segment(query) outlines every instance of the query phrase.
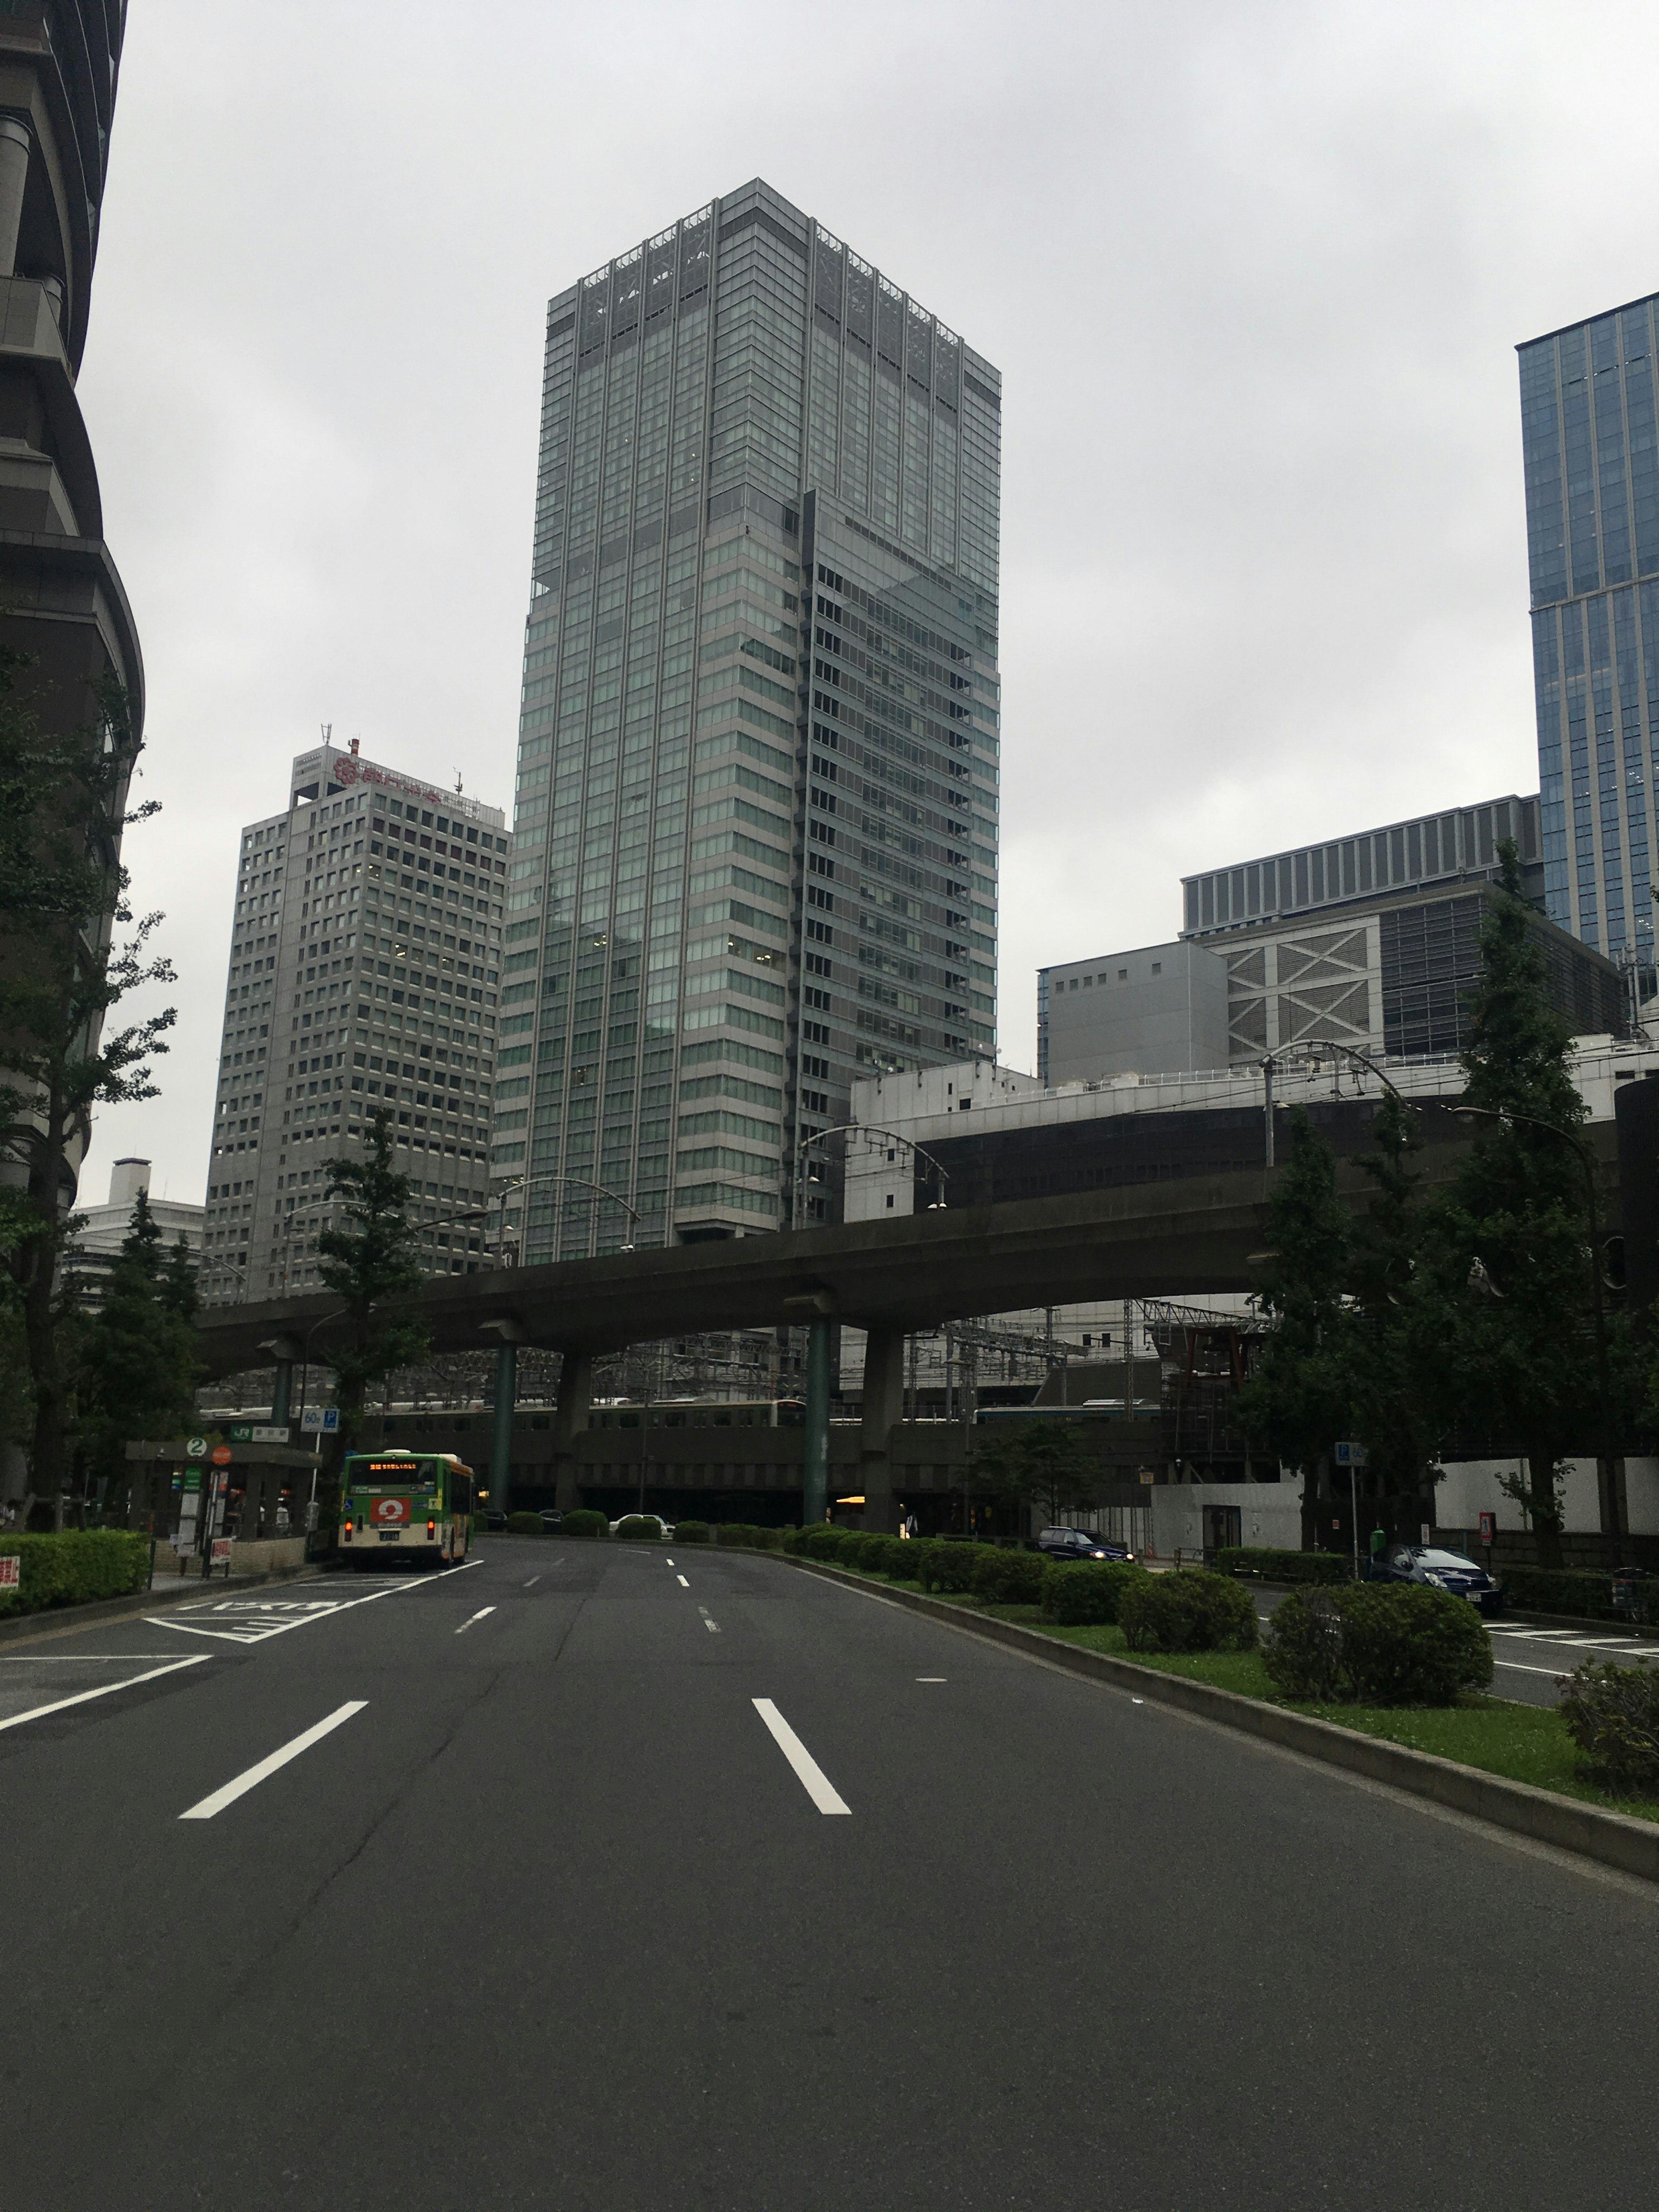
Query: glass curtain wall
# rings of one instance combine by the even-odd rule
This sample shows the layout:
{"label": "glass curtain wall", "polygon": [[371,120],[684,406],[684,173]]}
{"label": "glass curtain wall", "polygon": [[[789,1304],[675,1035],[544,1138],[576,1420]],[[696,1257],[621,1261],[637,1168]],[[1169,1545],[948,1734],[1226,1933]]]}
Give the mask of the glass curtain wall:
{"label": "glass curtain wall", "polygon": [[[520,1174],[526,1260],[778,1228],[790,1218],[799,1137],[846,1119],[847,1084],[861,1066],[924,1064],[994,1049],[997,690],[995,654],[1000,379],[987,362],[828,233],[757,182],[664,231],[554,300],[548,313],[532,599],[526,631],[514,854],[507,920],[501,1068],[530,1087],[530,1127],[492,1156],[497,1175]],[[817,615],[817,560],[844,580],[836,622]],[[808,774],[808,723],[834,734],[812,750],[836,775]],[[809,694],[836,694],[835,711],[808,708]]]}

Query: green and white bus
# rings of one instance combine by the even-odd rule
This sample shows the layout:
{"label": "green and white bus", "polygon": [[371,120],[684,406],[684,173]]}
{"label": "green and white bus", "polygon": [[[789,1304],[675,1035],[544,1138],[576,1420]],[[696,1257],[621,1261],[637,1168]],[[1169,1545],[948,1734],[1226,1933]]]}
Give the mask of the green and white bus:
{"label": "green and white bus", "polygon": [[389,1451],[349,1454],[344,1461],[339,1541],[343,1554],[355,1568],[404,1559],[440,1567],[466,1558],[473,1502],[473,1472],[453,1454]]}

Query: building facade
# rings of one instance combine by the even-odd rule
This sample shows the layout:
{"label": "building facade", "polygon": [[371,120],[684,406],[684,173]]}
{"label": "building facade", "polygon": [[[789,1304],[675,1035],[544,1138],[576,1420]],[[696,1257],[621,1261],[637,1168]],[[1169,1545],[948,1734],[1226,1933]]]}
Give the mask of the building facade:
{"label": "building facade", "polygon": [[328,1158],[359,1150],[377,1110],[393,1116],[396,1167],[411,1176],[427,1256],[434,1272],[472,1271],[481,1263],[484,1222],[452,1218],[483,1206],[489,1177],[489,1123],[495,1095],[501,942],[510,846],[501,811],[325,744],[293,761],[286,808],[242,830],[204,1231],[201,1282],[209,1302],[229,1303],[313,1287],[319,1279],[315,1235],[334,1218],[324,1198]]}
{"label": "building facade", "polygon": [[[48,732],[90,728],[105,717],[110,686],[124,696],[124,712],[106,726],[130,763],[142,744],[145,685],[137,634],[125,589],[104,538],[99,477],[76,388],[88,329],[92,283],[125,20],[120,0],[68,0],[50,10],[31,4],[0,10],[0,645],[27,657],[15,680],[19,695]],[[32,1183],[40,1204],[70,1206],[89,1132],[81,1130],[62,1163],[43,1167],[22,1137],[8,1146],[0,1176],[13,1184]],[[113,812],[125,810],[125,785],[111,795]]]}
{"label": "building facade", "polygon": [[1509,795],[1477,805],[1431,815],[1182,878],[1184,937],[1202,937],[1276,920],[1308,918],[1383,894],[1496,877],[1498,845],[1511,838],[1518,848],[1526,896],[1541,907],[1545,893],[1539,798]]}
{"label": "building facade", "polygon": [[1653,933],[1651,882],[1655,766],[1659,761],[1659,447],[1655,446],[1655,315],[1656,295],[1524,343],[1518,349],[1547,902],[1552,918],[1592,945],[1635,965],[1652,991]]}
{"label": "building facade", "polygon": [[129,1232],[138,1194],[144,1194],[166,1252],[182,1239],[199,1268],[204,1209],[202,1205],[150,1196],[151,1163],[146,1159],[127,1157],[112,1162],[106,1203],[77,1209],[82,1225],[65,1255],[66,1271],[81,1285],[83,1297],[99,1297]]}
{"label": "building facade", "polygon": [[1225,1066],[1229,1061],[1228,973],[1225,963],[1202,945],[1179,940],[1038,970],[1037,1075],[1043,1086],[1152,1070],[1170,1072]]}
{"label": "building facade", "polygon": [[[526,1173],[526,1257],[776,1229],[788,1215],[795,1148],[805,1135],[845,1121],[854,1075],[992,1051],[996,945],[1000,374],[951,331],[824,228],[757,181],[647,240],[551,301],[548,313],[537,517],[507,933],[501,1063],[530,1093],[528,1127],[498,1146],[498,1162]],[[592,1203],[595,1183],[626,1205]]]}

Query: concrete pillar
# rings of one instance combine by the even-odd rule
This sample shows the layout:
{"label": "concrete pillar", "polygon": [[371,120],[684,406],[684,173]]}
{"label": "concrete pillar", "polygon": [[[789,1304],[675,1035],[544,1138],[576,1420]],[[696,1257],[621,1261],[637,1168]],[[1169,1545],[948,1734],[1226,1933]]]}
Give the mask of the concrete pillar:
{"label": "concrete pillar", "polygon": [[829,1518],[830,1387],[832,1320],[819,1315],[810,1322],[806,1364],[805,1416],[802,1522],[804,1526]]}
{"label": "concrete pillar", "polygon": [[284,1426],[289,1425],[293,1382],[294,1361],[287,1358],[279,1358],[276,1361],[270,1415],[271,1425]]}
{"label": "concrete pillar", "polygon": [[510,1462],[516,1392],[516,1344],[504,1336],[497,1349],[489,1502],[492,1507],[503,1511],[510,1510]]}
{"label": "concrete pillar", "polygon": [[903,1330],[891,1327],[872,1327],[866,1333],[860,1442],[861,1486],[865,1499],[862,1526],[866,1531],[896,1534],[899,1519],[893,1493],[890,1460],[890,1431],[902,1419],[906,1339]]}
{"label": "concrete pillar", "polygon": [[575,1439],[585,1431],[591,1406],[592,1354],[586,1351],[567,1351],[563,1356],[553,1423],[552,1445],[556,1507],[562,1512],[580,1508],[579,1466],[574,1451]]}
{"label": "concrete pillar", "polygon": [[0,276],[9,277],[15,273],[16,252],[31,150],[31,135],[26,125],[15,117],[0,116]]}

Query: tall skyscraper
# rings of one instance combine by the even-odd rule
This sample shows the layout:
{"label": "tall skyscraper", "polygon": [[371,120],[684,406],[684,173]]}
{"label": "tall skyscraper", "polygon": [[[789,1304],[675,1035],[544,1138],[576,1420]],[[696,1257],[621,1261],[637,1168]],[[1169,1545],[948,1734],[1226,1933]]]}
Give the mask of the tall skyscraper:
{"label": "tall skyscraper", "polygon": [[483,1205],[486,1194],[508,842],[502,812],[325,744],[293,761],[287,808],[243,830],[199,1276],[209,1302],[232,1303],[313,1287],[319,1279],[315,1234],[333,1218],[325,1202],[325,1159],[359,1150],[377,1109],[393,1115],[397,1168],[412,1176],[428,1261],[434,1272],[475,1272],[483,1258],[484,1223],[452,1218]]}
{"label": "tall skyscraper", "polygon": [[[532,1261],[630,1241],[689,1241],[775,1228],[788,1221],[800,1139],[846,1121],[854,1074],[993,1054],[997,896],[999,374],[942,321],[758,180],[641,243],[553,300],[548,311],[532,593],[527,628],[500,1061],[532,1081],[525,1250]],[[641,1220],[589,1201],[593,1182],[626,1200]]]}
{"label": "tall skyscraper", "polygon": [[1547,905],[1551,919],[1611,957],[1633,959],[1650,980],[1654,953],[1651,872],[1655,767],[1659,762],[1659,446],[1656,445],[1654,313],[1659,296],[1652,295],[1521,345],[1519,353]]}

